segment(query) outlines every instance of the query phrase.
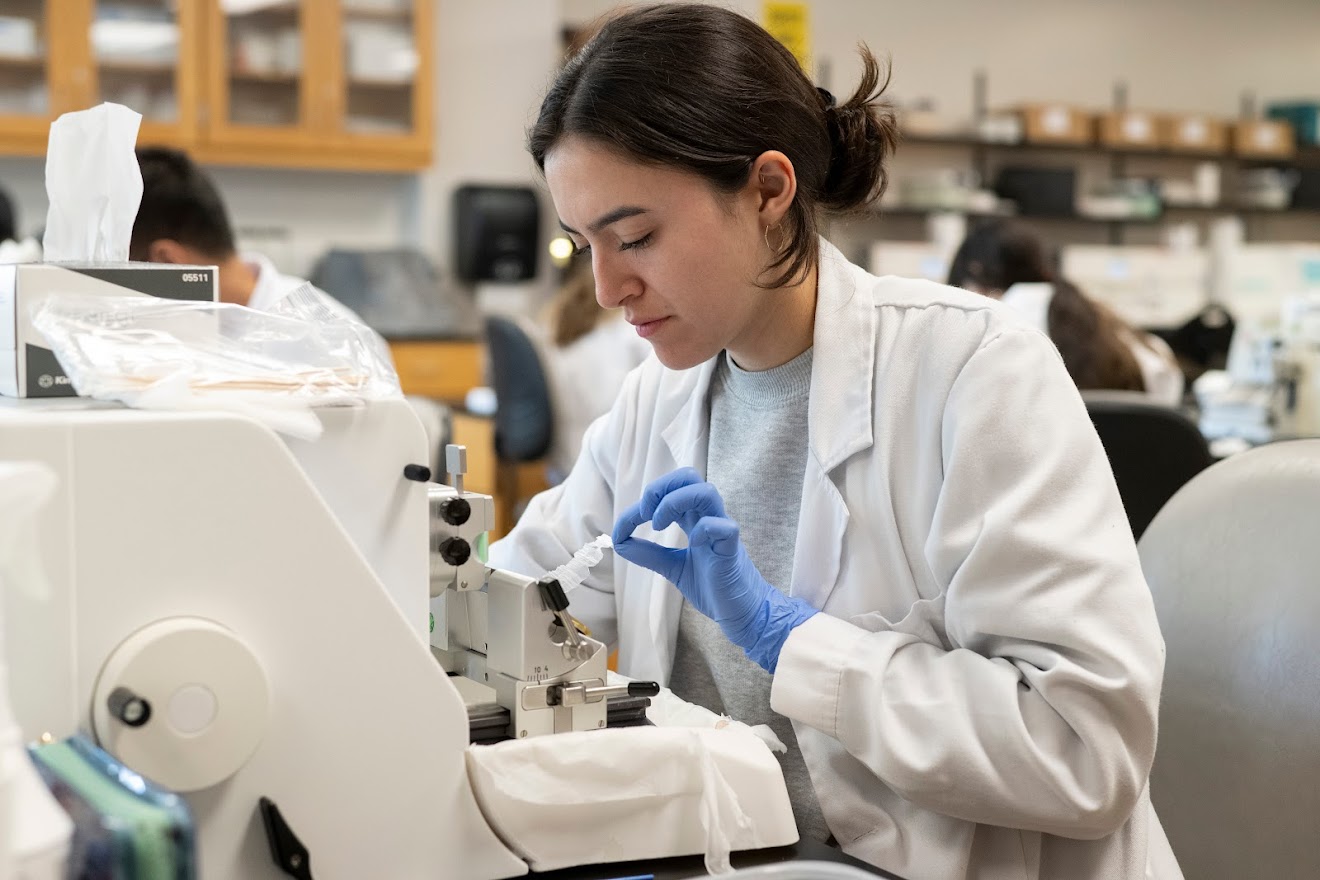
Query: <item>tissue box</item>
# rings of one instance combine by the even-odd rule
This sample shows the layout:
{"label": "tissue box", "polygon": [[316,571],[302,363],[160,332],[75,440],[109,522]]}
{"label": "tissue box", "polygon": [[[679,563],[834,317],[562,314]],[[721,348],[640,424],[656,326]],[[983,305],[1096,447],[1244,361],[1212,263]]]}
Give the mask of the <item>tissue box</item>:
{"label": "tissue box", "polygon": [[70,397],[77,396],[64,371],[38,331],[31,325],[32,308],[46,297],[63,294],[96,295],[144,295],[187,301],[212,302],[218,300],[218,272],[216,267],[145,263],[101,264],[74,264],[33,263],[0,266],[0,394],[13,397]]}

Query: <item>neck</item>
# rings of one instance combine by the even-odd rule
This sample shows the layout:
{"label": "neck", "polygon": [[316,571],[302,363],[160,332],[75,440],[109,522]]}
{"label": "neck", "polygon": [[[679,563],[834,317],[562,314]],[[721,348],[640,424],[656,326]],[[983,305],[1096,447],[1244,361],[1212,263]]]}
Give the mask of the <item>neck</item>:
{"label": "neck", "polygon": [[242,260],[238,254],[234,253],[227,258],[218,262],[220,285],[220,298],[221,302],[247,306],[256,287],[257,271]]}
{"label": "neck", "polygon": [[763,291],[762,296],[773,297],[773,302],[758,310],[756,319],[728,348],[729,354],[741,369],[755,371],[770,369],[789,362],[812,346],[814,339],[814,323],[817,293],[818,268],[814,264],[798,283],[779,289]]}

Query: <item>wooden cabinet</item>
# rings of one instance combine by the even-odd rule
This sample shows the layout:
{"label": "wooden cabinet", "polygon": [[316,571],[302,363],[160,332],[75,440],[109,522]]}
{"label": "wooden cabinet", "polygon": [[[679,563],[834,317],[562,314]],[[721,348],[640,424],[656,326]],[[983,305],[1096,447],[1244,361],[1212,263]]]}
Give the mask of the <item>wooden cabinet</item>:
{"label": "wooden cabinet", "polygon": [[110,100],[128,105],[144,115],[138,143],[177,146],[191,151],[200,161],[227,164],[404,171],[427,167],[431,156],[433,0],[4,0],[0,0],[0,154],[43,154],[50,122],[59,114]]}

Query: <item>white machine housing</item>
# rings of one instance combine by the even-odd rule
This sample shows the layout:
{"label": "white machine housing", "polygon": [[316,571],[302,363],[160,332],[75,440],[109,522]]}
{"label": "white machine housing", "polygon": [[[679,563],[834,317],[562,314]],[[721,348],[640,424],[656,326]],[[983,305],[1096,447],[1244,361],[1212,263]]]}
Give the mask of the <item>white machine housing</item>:
{"label": "white machine housing", "polygon": [[[538,851],[491,828],[550,828],[561,811],[556,801],[519,802],[487,787],[479,803],[470,772],[468,708],[439,657],[492,687],[516,738],[604,726],[606,697],[631,686],[606,687],[605,647],[573,630],[562,601],[535,579],[487,568],[478,553],[432,565],[445,539],[462,539],[479,551],[492,514],[490,497],[417,480],[428,450],[421,425],[403,399],[318,411],[325,433],[316,443],[285,439],[249,417],[218,412],[147,412],[86,400],[0,400],[0,461],[42,461],[60,480],[36,525],[46,595],[10,590],[7,625],[13,709],[25,740],[86,732],[136,771],[185,795],[196,821],[202,880],[280,880],[259,804],[267,798],[309,854],[317,880],[358,880],[363,877],[497,879],[523,875]],[[661,796],[648,813],[633,800],[628,816],[646,830],[642,839],[581,822],[558,831],[558,844],[585,862],[682,855],[699,851],[704,837],[697,808],[680,809]],[[785,845],[798,837],[778,764],[758,740],[728,767],[729,795],[751,819],[730,830],[728,840],[740,848]],[[428,592],[443,599],[443,650],[428,644]],[[434,522],[431,509],[461,496],[472,512],[463,523]],[[594,781],[607,800],[632,797],[607,775]],[[625,741],[628,764],[661,771],[662,761],[636,761],[636,742]],[[473,746],[487,759],[500,757],[499,746]]]}
{"label": "white machine housing", "polygon": [[[83,401],[0,401],[0,459],[45,461],[62,482],[37,524],[49,596],[43,602],[14,595],[8,616],[13,705],[26,738],[91,730],[112,754],[136,754],[143,774],[185,791],[198,828],[201,877],[270,880],[286,877],[274,864],[257,809],[258,798],[270,798],[309,851],[317,879],[380,877],[503,878],[525,874],[528,868],[495,837],[474,799],[466,770],[467,716],[462,699],[425,644],[428,560],[427,485],[401,478],[404,465],[427,460],[423,430],[403,400],[319,411],[326,433],[315,444],[283,439],[250,418],[220,413],[135,411]],[[138,728],[94,716],[97,700],[120,683],[150,691],[158,720]],[[199,776],[198,765],[217,762],[213,729],[221,725],[246,732],[246,740]],[[134,666],[150,670],[151,680],[130,680]],[[265,689],[250,676],[254,664]]]}

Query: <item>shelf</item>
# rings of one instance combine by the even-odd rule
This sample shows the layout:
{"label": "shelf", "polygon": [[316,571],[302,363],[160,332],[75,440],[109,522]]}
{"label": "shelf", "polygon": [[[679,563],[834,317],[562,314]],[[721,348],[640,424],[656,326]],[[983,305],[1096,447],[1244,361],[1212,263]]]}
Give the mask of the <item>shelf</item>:
{"label": "shelf", "polygon": [[231,20],[258,21],[262,19],[269,19],[286,20],[290,18],[296,18],[300,12],[300,5],[298,0],[288,0],[282,2],[267,4],[252,3],[252,8],[244,8],[243,4],[233,4],[239,8],[224,13],[226,17]]}
{"label": "shelf", "polygon": [[27,70],[37,72],[44,70],[46,62],[45,57],[40,55],[27,56],[21,55],[6,55],[0,54],[0,69],[5,68],[19,70]]}
{"label": "shelf", "polygon": [[362,6],[345,5],[342,10],[344,17],[361,20],[365,19],[406,23],[412,18],[412,7],[379,8]]}
{"label": "shelf", "polygon": [[1087,153],[1101,156],[1196,161],[1228,161],[1255,164],[1280,164],[1320,166],[1320,147],[1301,147],[1291,158],[1271,158],[1240,156],[1234,154],[1197,151],[1178,151],[1163,149],[1145,149],[1113,147],[1097,143],[1083,144],[1024,142],[1011,143],[986,141],[965,135],[914,135],[904,134],[899,141],[899,150],[905,145],[959,148],[978,148],[1007,151]]}
{"label": "shelf", "polygon": [[1287,217],[1307,217],[1320,215],[1320,209],[1292,209],[1236,208],[1229,206],[1165,206],[1164,213],[1156,217],[1142,218],[1108,218],[1079,215],[1025,215],[990,212],[961,211],[953,209],[882,208],[868,212],[869,216],[881,219],[923,219],[935,213],[952,213],[961,214],[971,219],[1020,219],[1026,222],[1075,222],[1099,225],[1155,225],[1165,221],[1169,213],[1195,213],[1221,215]]}
{"label": "shelf", "polygon": [[177,70],[177,65],[169,63],[114,60],[98,61],[98,68],[103,72],[116,74],[162,76],[174,76]]}
{"label": "shelf", "polygon": [[376,89],[404,89],[413,87],[415,83],[415,78],[378,78],[352,77],[347,80],[348,86]]}
{"label": "shelf", "polygon": [[229,75],[230,80],[235,83],[252,84],[279,85],[292,86],[297,85],[301,77],[299,73],[265,72],[237,72],[231,71]]}

